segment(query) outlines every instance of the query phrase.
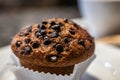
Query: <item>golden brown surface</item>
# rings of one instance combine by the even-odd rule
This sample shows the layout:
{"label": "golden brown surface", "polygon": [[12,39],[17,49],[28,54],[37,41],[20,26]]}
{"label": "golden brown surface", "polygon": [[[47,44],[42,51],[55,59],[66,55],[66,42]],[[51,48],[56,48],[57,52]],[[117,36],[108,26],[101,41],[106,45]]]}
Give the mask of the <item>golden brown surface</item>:
{"label": "golden brown surface", "polygon": [[[18,33],[16,34],[11,43],[11,46],[12,50],[16,56],[20,59],[20,61],[24,66],[29,68],[32,69],[36,66],[53,67],[64,67],[71,66],[75,64],[83,61],[90,57],[93,54],[95,45],[94,46],[94,41],[93,37],[90,36],[89,33],[78,25],[71,21],[71,20],[59,18],[55,18],[51,19],[47,19],[43,21],[41,22],[43,23],[33,25],[30,27],[26,29],[22,30]],[[35,68],[34,70],[36,70]],[[28,65],[29,64],[31,65]]]}

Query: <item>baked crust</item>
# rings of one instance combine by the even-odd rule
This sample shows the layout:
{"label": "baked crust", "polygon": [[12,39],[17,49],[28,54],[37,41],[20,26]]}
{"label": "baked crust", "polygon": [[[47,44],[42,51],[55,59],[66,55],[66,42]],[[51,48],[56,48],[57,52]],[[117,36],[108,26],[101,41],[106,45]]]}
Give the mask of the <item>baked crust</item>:
{"label": "baked crust", "polygon": [[[58,18],[54,18],[52,19],[48,19],[44,20],[39,24],[35,24],[21,31],[15,35],[11,43],[11,48],[13,52],[20,60],[20,61],[23,65],[27,64],[40,65],[38,66],[53,67],[62,67],[71,66],[75,64],[83,61],[87,59],[91,56],[93,55],[95,46],[94,39],[88,32],[79,25],[78,25],[72,21],[67,19]],[[28,65],[30,66],[32,65]],[[27,67],[26,65],[25,67]]]}

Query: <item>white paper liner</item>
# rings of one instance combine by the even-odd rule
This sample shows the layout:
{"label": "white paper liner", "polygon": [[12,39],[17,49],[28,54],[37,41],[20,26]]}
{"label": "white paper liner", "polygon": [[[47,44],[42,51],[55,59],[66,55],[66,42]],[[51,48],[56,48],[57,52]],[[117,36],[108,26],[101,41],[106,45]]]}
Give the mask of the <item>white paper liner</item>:
{"label": "white paper liner", "polygon": [[[9,62],[9,66],[11,70],[14,74],[16,76],[17,80],[80,80],[80,78],[87,68],[91,62],[95,59],[95,55],[92,56],[88,59],[83,62],[76,64],[74,68],[73,73],[69,75],[64,75],[64,76],[60,74],[61,75],[59,75],[48,73],[41,72],[40,74],[38,71],[33,72],[35,71],[31,70],[27,69],[29,68],[25,68],[21,66],[20,67],[19,61],[16,57],[12,55],[13,62],[10,64]],[[14,61],[15,60],[17,61]]]}

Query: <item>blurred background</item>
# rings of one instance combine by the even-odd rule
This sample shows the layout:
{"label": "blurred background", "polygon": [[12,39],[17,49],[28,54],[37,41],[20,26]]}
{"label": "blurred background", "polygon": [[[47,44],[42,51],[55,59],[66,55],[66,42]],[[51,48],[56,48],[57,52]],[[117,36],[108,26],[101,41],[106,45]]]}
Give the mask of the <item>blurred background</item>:
{"label": "blurred background", "polygon": [[68,18],[72,19],[70,18],[77,18],[81,16],[79,13],[77,6],[77,1],[75,0],[0,0],[0,47],[10,44],[10,40],[12,36],[14,36],[15,33],[19,31],[20,28],[31,24],[38,23],[43,19],[48,18],[59,17]]}
{"label": "blurred background", "polygon": [[[111,35],[115,34],[119,35],[120,33],[120,0],[0,0],[0,47],[11,44],[10,43],[11,37],[23,27],[26,26],[36,23],[38,23],[43,19],[48,18],[59,17],[73,19],[77,19],[78,22],[82,20],[84,20],[85,23],[88,28],[90,33],[96,38],[100,38],[107,35]],[[107,41],[111,39],[107,38]],[[120,39],[119,39],[118,38],[118,43],[120,40]],[[119,37],[120,38],[120,35]]]}

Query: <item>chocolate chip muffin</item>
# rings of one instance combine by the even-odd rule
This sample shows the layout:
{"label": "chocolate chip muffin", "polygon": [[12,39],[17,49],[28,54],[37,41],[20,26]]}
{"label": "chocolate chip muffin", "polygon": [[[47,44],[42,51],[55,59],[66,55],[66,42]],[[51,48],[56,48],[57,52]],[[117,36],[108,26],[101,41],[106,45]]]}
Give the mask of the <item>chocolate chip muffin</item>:
{"label": "chocolate chip muffin", "polygon": [[94,44],[94,38],[90,36],[90,34],[84,29],[79,25],[78,25],[72,21],[65,18],[66,19],[58,18],[54,18],[52,19],[48,19],[44,20],[39,24],[35,24],[23,30],[16,34],[11,43],[11,48],[15,55],[19,58],[21,65],[30,69],[33,69],[34,71],[55,73],[58,74],[68,74],[72,73],[75,64],[76,64],[86,60],[87,59],[91,56],[93,55],[95,45]]}

